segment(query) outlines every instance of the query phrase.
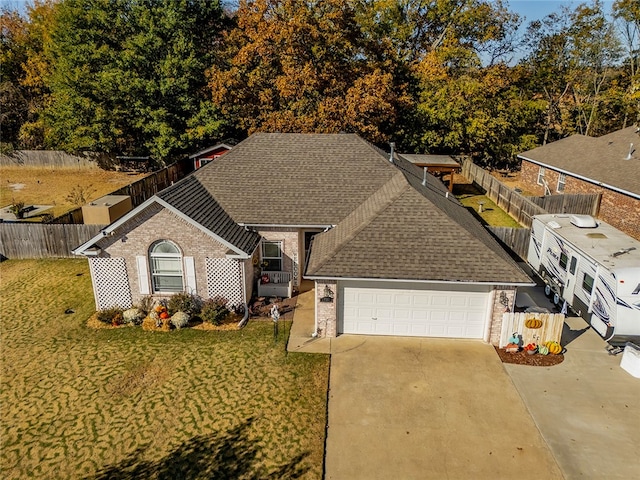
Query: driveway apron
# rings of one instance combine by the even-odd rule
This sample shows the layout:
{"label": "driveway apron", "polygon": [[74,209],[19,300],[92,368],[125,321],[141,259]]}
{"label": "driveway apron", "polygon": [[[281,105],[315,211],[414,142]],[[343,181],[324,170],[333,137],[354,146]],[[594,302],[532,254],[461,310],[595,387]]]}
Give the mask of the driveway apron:
{"label": "driveway apron", "polygon": [[326,479],[421,479],[438,478],[461,479],[532,478],[561,479],[560,470],[492,346],[476,341],[415,338],[381,337],[343,335],[333,340],[331,364],[325,472]]}

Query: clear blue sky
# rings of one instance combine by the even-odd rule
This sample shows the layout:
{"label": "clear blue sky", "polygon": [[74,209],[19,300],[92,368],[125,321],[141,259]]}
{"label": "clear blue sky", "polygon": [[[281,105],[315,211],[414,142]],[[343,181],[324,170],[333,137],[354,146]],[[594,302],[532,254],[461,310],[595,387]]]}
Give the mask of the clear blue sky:
{"label": "clear blue sky", "polygon": [[[593,0],[573,0],[569,1],[555,0],[505,0],[505,3],[510,10],[518,14],[522,17],[527,17],[522,19],[522,24],[524,27],[533,20],[540,19],[553,12],[559,12],[562,6],[568,6],[573,9],[582,3],[590,4]],[[610,12],[613,0],[604,0],[603,5],[606,13]]]}

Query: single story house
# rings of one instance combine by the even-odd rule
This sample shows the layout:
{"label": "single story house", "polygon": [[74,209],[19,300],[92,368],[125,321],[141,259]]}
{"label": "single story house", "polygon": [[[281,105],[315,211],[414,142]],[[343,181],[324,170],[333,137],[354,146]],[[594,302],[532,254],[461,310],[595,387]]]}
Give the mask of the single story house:
{"label": "single story house", "polygon": [[127,307],[146,295],[162,297],[181,291],[194,292],[206,298],[221,295],[234,305],[248,302],[253,294],[286,296],[299,287],[303,278],[315,281],[316,329],[318,335],[333,337],[341,333],[472,338],[498,344],[503,313],[512,309],[517,287],[534,283],[481,225],[447,190],[442,182],[397,154],[388,154],[353,134],[309,134],[255,133],[220,158],[154,196],[73,251],[88,256],[98,310],[115,305]]}
{"label": "single story house", "polygon": [[517,155],[521,162],[521,178],[525,188],[534,194],[539,195],[562,193],[584,194],[597,193],[602,195],[598,217],[636,239],[640,239],[640,149],[640,128],[633,126],[596,138],[579,135],[575,135]]}
{"label": "single story house", "polygon": [[236,142],[232,140],[228,140],[226,141],[207,148],[189,156],[189,159],[193,161],[194,170],[196,170],[207,164],[223,155],[233,148]]}

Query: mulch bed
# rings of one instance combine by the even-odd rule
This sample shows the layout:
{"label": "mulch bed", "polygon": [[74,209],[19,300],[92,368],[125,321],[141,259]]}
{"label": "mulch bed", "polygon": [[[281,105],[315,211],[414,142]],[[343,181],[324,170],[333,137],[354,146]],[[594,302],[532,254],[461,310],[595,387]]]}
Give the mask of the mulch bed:
{"label": "mulch bed", "polygon": [[501,348],[495,347],[495,350],[503,363],[546,367],[556,365],[563,362],[564,358],[563,354],[554,355],[554,354],[543,355],[539,354],[530,355],[524,350],[514,353],[510,353]]}

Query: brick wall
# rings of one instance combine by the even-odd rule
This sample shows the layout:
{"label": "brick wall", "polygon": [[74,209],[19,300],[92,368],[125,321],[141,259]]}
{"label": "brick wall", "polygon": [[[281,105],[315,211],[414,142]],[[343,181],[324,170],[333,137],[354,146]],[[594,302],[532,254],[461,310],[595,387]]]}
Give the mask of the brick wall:
{"label": "brick wall", "polygon": [[[206,265],[205,258],[225,258],[227,247],[216,241],[213,238],[161,206],[153,204],[138,215],[126,222],[117,229],[112,236],[105,237],[98,244],[103,250],[101,257],[120,257],[125,258],[128,277],[133,303],[136,304],[142,296],[138,283],[138,274],[136,260],[136,256],[142,255],[147,256],[150,246],[156,241],[163,239],[172,241],[180,248],[183,255],[194,257],[197,295],[207,299]],[[246,273],[251,274],[250,270]]]}
{"label": "brick wall", "polygon": [[503,286],[496,286],[492,293],[490,298],[492,311],[491,322],[489,332],[489,343],[495,346],[499,346],[501,334],[503,318],[504,313],[513,311],[516,292],[515,287]]}
{"label": "brick wall", "polygon": [[[600,186],[567,175],[564,193],[571,194],[581,194],[600,193],[602,197],[598,218],[633,237],[640,240],[640,200]],[[521,179],[526,189],[536,195],[544,195],[544,187],[537,184],[539,165],[522,160]],[[552,194],[556,193],[559,172],[545,168],[545,176]]]}
{"label": "brick wall", "polygon": [[[316,308],[316,318],[318,329],[318,335],[321,337],[328,337],[335,338],[337,335],[337,306],[338,300],[337,293],[337,285],[336,281],[326,280],[315,282]],[[334,294],[333,302],[323,302],[319,300],[324,296],[325,287],[328,287]]]}

